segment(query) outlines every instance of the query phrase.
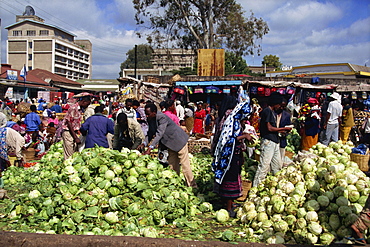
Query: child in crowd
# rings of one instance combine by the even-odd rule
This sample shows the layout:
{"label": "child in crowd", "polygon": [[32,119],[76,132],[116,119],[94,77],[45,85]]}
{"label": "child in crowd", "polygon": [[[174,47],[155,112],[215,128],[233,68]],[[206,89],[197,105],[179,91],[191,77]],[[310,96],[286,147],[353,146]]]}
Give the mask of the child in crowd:
{"label": "child in crowd", "polygon": [[54,139],[56,131],[56,130],[55,126],[53,122],[50,122],[46,130],[47,134],[47,142],[49,147],[54,143]]}
{"label": "child in crowd", "polygon": [[35,149],[35,157],[42,157],[46,152],[45,144],[46,134],[46,130],[42,123],[41,125],[40,123],[39,130],[40,131],[37,131],[33,132],[32,137],[33,146]]}

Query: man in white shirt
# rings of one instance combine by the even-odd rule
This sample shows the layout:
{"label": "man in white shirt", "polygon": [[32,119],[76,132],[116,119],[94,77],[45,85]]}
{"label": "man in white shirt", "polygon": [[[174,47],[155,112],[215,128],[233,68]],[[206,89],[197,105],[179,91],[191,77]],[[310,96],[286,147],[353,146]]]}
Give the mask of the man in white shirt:
{"label": "man in white shirt", "polygon": [[340,117],[342,116],[342,112],[343,108],[340,101],[341,97],[338,93],[334,92],[330,97],[332,101],[329,103],[327,113],[327,120],[323,127],[325,130],[326,128],[326,134],[325,139],[322,143],[327,146],[331,141],[336,142],[338,141],[339,137],[339,131]]}
{"label": "man in white shirt", "polygon": [[133,121],[137,121],[137,117],[135,109],[132,108],[133,102],[133,100],[131,99],[126,99],[125,104],[125,106],[123,108],[119,109],[116,115],[117,116],[121,113],[123,112],[124,113],[128,116],[126,117],[133,120]]}
{"label": "man in white shirt", "polygon": [[176,110],[177,116],[181,122],[181,120],[184,120],[185,114],[184,108],[181,104],[181,101],[177,100],[176,103]]}

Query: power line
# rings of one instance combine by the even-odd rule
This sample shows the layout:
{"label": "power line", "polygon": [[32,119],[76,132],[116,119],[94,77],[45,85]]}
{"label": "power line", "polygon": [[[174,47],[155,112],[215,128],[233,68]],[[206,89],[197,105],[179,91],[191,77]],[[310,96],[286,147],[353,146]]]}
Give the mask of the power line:
{"label": "power line", "polygon": [[[94,52],[96,52],[119,58],[124,58],[124,54],[120,55],[122,54],[117,53],[117,49],[108,49],[105,47],[103,47],[98,44],[96,45],[94,45]],[[6,5],[14,10],[21,12],[17,7],[13,5],[8,4]],[[4,8],[2,8],[12,14],[16,15],[18,15],[14,13]],[[97,40],[94,38],[92,38],[92,40]],[[17,1],[16,1],[16,2],[20,3]]]}
{"label": "power line", "polygon": [[16,10],[17,11],[21,12],[23,11],[19,9],[13,5],[8,2],[1,1],[1,3],[3,3],[12,8]]}
{"label": "power line", "polygon": [[[119,50],[123,49],[122,44],[120,48],[121,49],[110,49],[105,46],[102,46],[98,44],[94,44],[94,52],[100,53],[119,58],[124,58],[125,54],[120,54],[116,51]],[[102,42],[102,41],[97,39],[93,37],[87,37],[83,35],[81,35],[82,37],[90,39],[93,41],[95,40],[96,43],[110,44],[108,45],[112,47],[113,41],[111,45],[111,43]],[[19,12],[22,12],[19,8],[15,6],[8,3],[5,3],[5,4],[13,10],[15,10]],[[43,12],[59,20],[64,23],[65,23],[69,26],[73,27],[73,26],[56,17],[51,15],[45,11],[41,9],[39,9]],[[3,7],[1,7],[1,8],[14,15],[18,15],[17,14]],[[17,3],[22,4],[22,3],[16,0]],[[80,29],[79,31],[86,31],[81,29]],[[0,1],[0,3],[4,3],[3,1]],[[34,5],[37,7],[39,6]]]}
{"label": "power line", "polygon": [[[32,4],[48,16],[49,16],[65,24],[71,28],[76,28],[76,26],[72,25],[57,17],[44,10],[38,6],[34,4]],[[93,38],[91,38],[96,40],[96,42],[102,43],[102,44],[111,46],[114,45],[120,47],[122,47],[122,44],[120,44],[113,42],[106,43],[106,42]],[[77,28],[77,31],[85,31],[85,30],[81,28]],[[17,0],[15,0],[17,3],[22,4]],[[82,35],[80,36],[87,38],[86,36]],[[114,52],[117,52],[113,50],[111,50]],[[108,49],[104,48],[107,50],[110,50]],[[54,23],[58,24],[57,22]],[[52,20],[51,22],[53,22]]]}
{"label": "power line", "polygon": [[[3,7],[5,6],[0,6],[0,8],[14,15],[17,15],[15,13],[11,12],[11,11],[6,9],[6,8]],[[10,7],[9,4],[8,7]]]}

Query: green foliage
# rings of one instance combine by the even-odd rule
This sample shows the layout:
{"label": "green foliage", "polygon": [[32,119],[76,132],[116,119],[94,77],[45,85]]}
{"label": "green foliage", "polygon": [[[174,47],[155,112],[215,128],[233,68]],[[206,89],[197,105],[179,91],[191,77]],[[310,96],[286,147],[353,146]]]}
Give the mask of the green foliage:
{"label": "green foliage", "polygon": [[278,70],[280,70],[282,66],[282,63],[280,61],[279,57],[278,57],[275,55],[265,55],[263,58],[262,65],[266,65],[266,67],[273,67],[277,69]]}
{"label": "green foliage", "polygon": [[173,70],[171,71],[174,75],[177,74],[181,76],[193,75],[197,75],[197,70],[194,68],[188,67],[184,67],[186,68],[179,68],[179,70]]}
{"label": "green foliage", "polygon": [[[264,35],[268,33],[269,29],[266,22],[263,19],[255,17],[252,12],[249,17],[245,17],[245,13],[241,5],[234,0],[216,0],[212,1],[200,0],[192,1],[186,0],[182,1],[172,0],[156,1],[134,0],[134,7],[136,11],[135,18],[138,25],[142,27],[146,32],[148,28],[153,31],[147,35],[148,42],[159,48],[167,47],[171,46],[179,48],[205,49],[220,48],[224,48],[234,52],[238,55],[254,54],[255,50],[257,50],[258,55],[262,47],[255,41],[261,40]],[[137,33],[141,38],[142,33],[140,29]]]}
{"label": "green foliage", "polygon": [[[139,44],[141,45],[137,45],[137,69],[152,69],[153,67],[152,63],[151,62],[151,56],[153,52],[153,50],[150,45],[143,44]],[[125,69],[134,69],[135,67],[135,48],[129,50],[126,54],[127,58],[126,59],[122,64],[121,62],[120,71],[120,76],[122,76],[122,70]]]}
{"label": "green foliage", "polygon": [[246,62],[240,55],[236,55],[236,54],[232,52],[226,51],[225,56],[225,73],[226,75],[235,74],[248,74],[251,72],[250,71]]}

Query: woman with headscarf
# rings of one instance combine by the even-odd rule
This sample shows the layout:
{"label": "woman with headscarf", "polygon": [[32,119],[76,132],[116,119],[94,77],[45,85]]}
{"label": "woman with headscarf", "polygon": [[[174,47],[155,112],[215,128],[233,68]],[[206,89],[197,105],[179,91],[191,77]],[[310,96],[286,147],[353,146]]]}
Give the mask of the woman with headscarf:
{"label": "woman with headscarf", "polygon": [[185,114],[185,123],[187,131],[191,134],[194,126],[194,103],[190,102],[189,102],[185,108],[184,110]]}
{"label": "woman with headscarf", "polygon": [[25,142],[24,138],[16,131],[14,129],[6,127],[7,123],[7,119],[5,114],[1,113],[0,114],[0,161],[1,171],[3,171],[10,164],[8,156],[8,151],[12,151],[16,154],[17,160],[19,166],[23,166],[23,162],[22,147],[24,146]]}
{"label": "woman with headscarf", "polygon": [[258,100],[255,98],[253,98],[252,101],[253,102],[252,109],[252,113],[250,117],[250,125],[254,127],[257,132],[259,131],[259,125],[260,117],[259,115],[262,110],[261,106],[259,104]]}
{"label": "woman with headscarf", "polygon": [[194,113],[194,123],[193,132],[194,134],[198,133],[203,134],[205,133],[204,128],[204,121],[206,116],[206,112],[204,108],[203,110],[203,103],[204,102],[200,101],[198,102],[197,103],[197,108],[195,112]]}
{"label": "woman with headscarf", "polygon": [[179,126],[180,126],[180,121],[178,117],[177,117],[175,105],[173,100],[170,99],[165,101],[165,111],[163,113],[166,115]]}
{"label": "woman with headscarf", "polygon": [[214,154],[216,146],[218,142],[221,132],[223,124],[226,119],[230,114],[233,110],[237,104],[237,99],[233,96],[227,95],[223,100],[221,104],[220,105],[218,112],[218,116],[215,120],[215,124],[213,132],[213,136],[211,146],[211,153]]}
{"label": "woman with headscarf", "polygon": [[243,143],[246,138],[249,142],[252,138],[248,133],[243,133],[243,128],[241,122],[245,117],[249,115],[251,111],[249,104],[249,97],[245,102],[239,103],[232,112],[225,120],[219,140],[217,144],[212,165],[213,172],[215,173],[215,183],[214,190],[221,198],[231,217],[235,217],[235,213],[233,210],[233,201],[237,198],[241,196],[242,189],[241,170],[243,163],[243,149],[244,145]]}
{"label": "woman with headscarf", "polygon": [[317,99],[313,98],[309,98],[307,101],[309,108],[307,107],[303,128],[301,142],[301,146],[302,150],[308,150],[314,145],[318,143],[318,136],[320,132],[320,109],[318,106],[319,103]]}
{"label": "woman with headscarf", "polygon": [[348,98],[344,98],[342,103],[343,107],[342,115],[342,119],[340,127],[340,141],[341,139],[344,143],[347,142],[350,133],[353,126],[355,126],[353,110],[350,104],[351,102],[352,101]]}

